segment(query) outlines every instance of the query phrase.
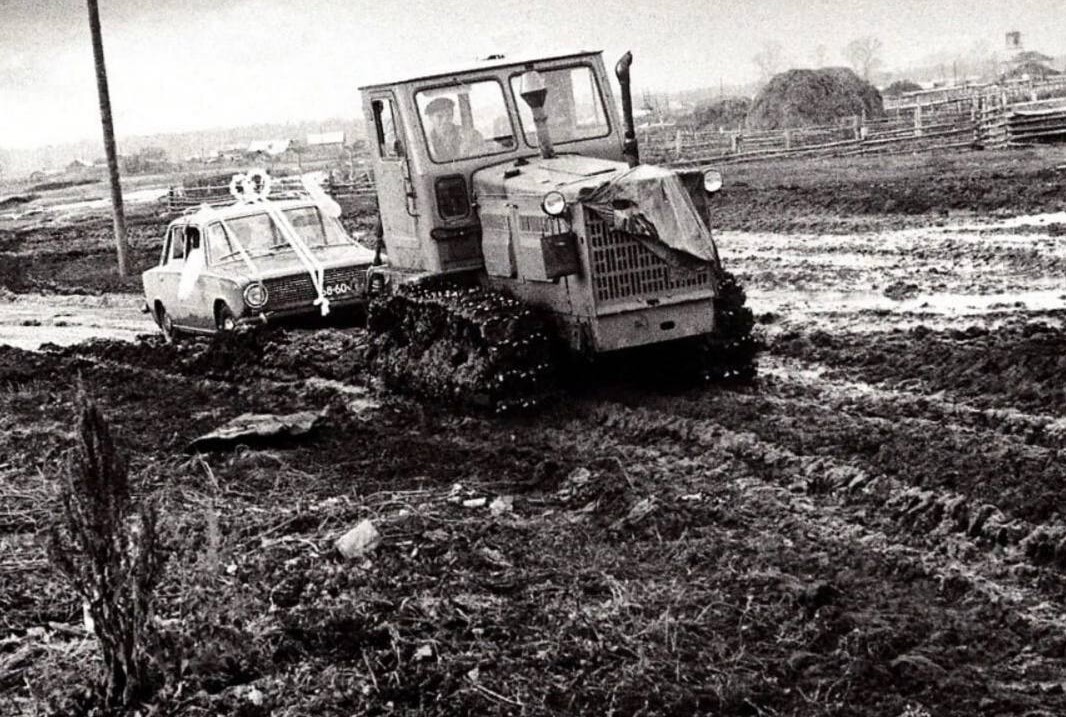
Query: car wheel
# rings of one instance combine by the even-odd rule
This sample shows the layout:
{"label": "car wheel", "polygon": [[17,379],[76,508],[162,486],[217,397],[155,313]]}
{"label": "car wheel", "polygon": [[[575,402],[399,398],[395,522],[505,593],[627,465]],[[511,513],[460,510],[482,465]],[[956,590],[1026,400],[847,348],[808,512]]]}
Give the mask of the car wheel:
{"label": "car wheel", "polygon": [[156,313],[156,321],[166,342],[171,343],[175,340],[177,333],[171,317],[162,305],[158,303]]}
{"label": "car wheel", "polygon": [[233,332],[237,327],[237,322],[231,310],[225,304],[221,304],[216,312],[216,329],[221,332]]}

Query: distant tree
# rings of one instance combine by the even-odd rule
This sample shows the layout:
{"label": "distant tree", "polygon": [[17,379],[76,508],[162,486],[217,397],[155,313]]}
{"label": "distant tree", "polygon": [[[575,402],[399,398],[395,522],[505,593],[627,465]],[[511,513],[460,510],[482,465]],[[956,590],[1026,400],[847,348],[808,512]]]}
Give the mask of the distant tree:
{"label": "distant tree", "polygon": [[844,48],[844,54],[848,61],[855,70],[864,80],[869,81],[872,72],[876,70],[882,63],[880,56],[883,46],[880,40],[873,36],[863,36],[852,41]]}
{"label": "distant tree", "polygon": [[169,160],[166,150],[157,146],[150,146],[141,149],[131,155],[120,157],[122,171],[127,174],[143,174],[166,170],[169,166]]}
{"label": "distant tree", "polygon": [[705,130],[710,129],[738,129],[742,127],[751,105],[751,100],[745,97],[725,97],[697,103],[691,111],[678,117],[678,122],[695,129]]}
{"label": "distant tree", "polygon": [[774,41],[764,42],[761,50],[753,57],[753,61],[760,73],[760,82],[765,83],[772,77],[780,72],[785,63],[783,47],[779,42]]}

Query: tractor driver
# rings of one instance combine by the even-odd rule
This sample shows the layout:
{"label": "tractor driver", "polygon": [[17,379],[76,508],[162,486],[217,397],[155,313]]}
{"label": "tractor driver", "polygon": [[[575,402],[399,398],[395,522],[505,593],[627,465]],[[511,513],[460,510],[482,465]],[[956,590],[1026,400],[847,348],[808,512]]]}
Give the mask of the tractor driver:
{"label": "tractor driver", "polygon": [[456,125],[454,121],[454,101],[446,97],[438,97],[427,104],[425,112],[430,118],[429,140],[434,158],[438,161],[449,161],[475,155],[481,153],[484,143],[484,137],[475,129]]}

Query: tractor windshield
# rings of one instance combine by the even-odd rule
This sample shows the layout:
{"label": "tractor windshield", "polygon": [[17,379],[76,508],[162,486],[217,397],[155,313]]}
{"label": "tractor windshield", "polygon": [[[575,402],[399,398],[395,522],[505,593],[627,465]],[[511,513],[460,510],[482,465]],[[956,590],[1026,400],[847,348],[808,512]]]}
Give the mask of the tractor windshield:
{"label": "tractor windshield", "polygon": [[[601,92],[592,70],[587,65],[568,68],[540,71],[547,89],[546,110],[549,131],[554,144],[606,136],[610,132]],[[538,146],[532,111],[520,97],[521,75],[511,77],[511,86],[520,114],[520,119],[526,143],[533,148]]]}
{"label": "tractor windshield", "polygon": [[501,86],[496,80],[484,80],[461,85],[434,88],[417,92],[415,98],[432,161],[442,163],[505,152],[515,149],[516,141]]}

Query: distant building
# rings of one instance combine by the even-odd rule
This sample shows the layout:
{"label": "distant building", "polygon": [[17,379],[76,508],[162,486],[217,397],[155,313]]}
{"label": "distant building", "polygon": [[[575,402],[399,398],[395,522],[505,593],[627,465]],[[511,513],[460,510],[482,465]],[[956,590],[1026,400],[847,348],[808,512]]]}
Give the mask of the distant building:
{"label": "distant building", "polygon": [[1025,49],[1020,31],[1011,31],[1006,33],[1006,50],[1007,56],[1001,67],[1001,74],[1007,79],[1044,79],[1049,76],[1060,74],[1051,68],[1054,58],[1039,52]]}
{"label": "distant building", "polygon": [[346,137],[343,130],[320,133],[308,133],[306,142],[308,147],[327,147],[344,146]]}
{"label": "distant building", "polygon": [[217,161],[226,162],[235,162],[243,159],[246,153],[246,149],[243,145],[237,146],[235,145],[221,148],[216,152]]}

